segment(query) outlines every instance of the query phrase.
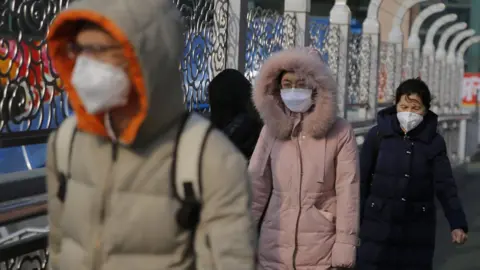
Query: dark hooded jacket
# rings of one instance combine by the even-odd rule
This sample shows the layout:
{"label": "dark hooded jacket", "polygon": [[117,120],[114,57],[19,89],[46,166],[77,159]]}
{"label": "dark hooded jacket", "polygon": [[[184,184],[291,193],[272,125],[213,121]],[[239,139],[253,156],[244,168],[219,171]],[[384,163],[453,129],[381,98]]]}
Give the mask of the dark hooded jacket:
{"label": "dark hooded jacket", "polygon": [[436,196],[439,200],[452,230],[460,228],[467,232],[467,224],[464,212],[457,194],[457,189],[448,157],[444,139],[437,131],[437,115],[429,111],[420,125],[405,135],[402,130],[396,116],[396,107],[390,107],[378,113],[378,125],[371,129],[367,136],[361,152],[361,206],[363,210],[360,229],[361,246],[358,250],[357,270],[431,270],[435,244],[436,210],[434,200]]}
{"label": "dark hooded jacket", "polygon": [[236,70],[232,69],[226,69],[220,73],[213,79],[208,88],[211,111],[211,120],[216,127],[223,131],[244,155],[246,158],[250,158],[252,154],[259,136],[261,129],[263,125],[255,109],[251,100],[251,91],[252,87],[250,82],[245,78],[243,74]]}

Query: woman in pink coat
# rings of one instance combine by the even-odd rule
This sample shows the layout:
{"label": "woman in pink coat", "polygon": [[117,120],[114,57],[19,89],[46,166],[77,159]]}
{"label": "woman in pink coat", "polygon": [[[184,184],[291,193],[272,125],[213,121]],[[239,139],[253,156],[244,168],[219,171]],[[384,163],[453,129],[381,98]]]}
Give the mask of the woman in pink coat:
{"label": "woman in pink coat", "polygon": [[272,55],[263,65],[257,78],[253,94],[253,100],[265,124],[251,159],[249,170],[252,175],[253,200],[252,211],[260,230],[258,262],[258,270],[323,270],[339,268],[353,268],[355,260],[359,214],[359,172],[356,140],[351,126],[344,120],[336,116],[337,105],[335,96],[337,85],[329,69],[316,53],[311,53],[305,48],[283,51]]}

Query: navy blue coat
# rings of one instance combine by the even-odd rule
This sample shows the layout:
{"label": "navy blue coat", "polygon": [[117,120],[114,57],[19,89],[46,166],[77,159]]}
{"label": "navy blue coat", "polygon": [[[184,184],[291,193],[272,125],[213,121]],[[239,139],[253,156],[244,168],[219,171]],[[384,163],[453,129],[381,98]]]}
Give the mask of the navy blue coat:
{"label": "navy blue coat", "polygon": [[429,111],[420,125],[405,135],[397,120],[395,107],[390,107],[379,112],[376,126],[369,131],[361,151],[360,161],[361,171],[361,205],[362,209],[360,231],[361,245],[358,249],[357,270],[431,270],[435,244],[436,214],[434,198],[437,196],[452,230],[459,228],[468,231],[465,215],[457,194],[457,189],[447,154],[445,141],[437,131],[437,115]]}

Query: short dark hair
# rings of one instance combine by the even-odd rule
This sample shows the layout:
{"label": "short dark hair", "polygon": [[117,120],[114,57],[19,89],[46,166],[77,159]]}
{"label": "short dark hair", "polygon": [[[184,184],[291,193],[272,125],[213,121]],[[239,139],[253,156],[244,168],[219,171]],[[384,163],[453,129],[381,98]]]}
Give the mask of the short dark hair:
{"label": "short dark hair", "polygon": [[400,84],[396,90],[395,100],[398,104],[402,96],[406,95],[409,96],[415,94],[419,96],[423,104],[427,110],[430,109],[431,103],[432,98],[431,93],[426,83],[419,78],[409,79],[404,81]]}

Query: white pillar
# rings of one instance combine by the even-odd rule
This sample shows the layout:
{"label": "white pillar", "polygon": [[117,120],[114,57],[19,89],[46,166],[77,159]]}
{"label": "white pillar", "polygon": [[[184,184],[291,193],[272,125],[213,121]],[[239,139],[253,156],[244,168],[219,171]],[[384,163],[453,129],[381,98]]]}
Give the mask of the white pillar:
{"label": "white pillar", "polygon": [[[303,47],[308,46],[310,42],[309,27],[309,16],[311,8],[311,0],[285,0],[284,5],[284,14],[289,15],[294,18],[295,18],[296,22],[294,32],[295,30],[295,47]],[[287,24],[287,26],[293,24]]]}
{"label": "white pillar", "polygon": [[410,35],[408,39],[407,50],[408,48],[409,54],[407,57],[411,57],[413,65],[407,68],[406,71],[408,77],[414,77],[421,76],[424,80],[429,78],[425,78],[426,74],[420,74],[421,60],[421,55],[420,51],[421,47],[421,41],[419,35],[420,30],[422,25],[427,18],[436,13],[442,12],[445,8],[445,4],[439,3],[440,4],[435,4],[428,7],[423,10],[418,14],[413,23],[410,31]]}
{"label": "white pillar", "polygon": [[[461,41],[474,35],[476,30],[470,29],[469,30],[465,30],[456,35],[454,39],[450,43],[448,50],[447,59],[447,70],[450,74],[450,80],[448,83],[449,88],[452,92],[450,96],[449,102],[449,106],[453,112],[457,113],[458,106],[457,102],[458,98],[455,93],[460,93],[458,88],[459,84],[458,82],[463,81],[463,72],[460,72],[459,67],[458,69],[456,54],[458,46]],[[461,67],[463,70],[463,58],[462,61]]]}
{"label": "white pillar", "polygon": [[460,106],[461,98],[463,94],[463,80],[465,71],[464,68],[464,61],[463,57],[457,59],[455,70],[456,70],[455,75],[456,80],[453,82],[454,86],[455,91],[453,95],[451,103],[452,103],[454,108],[456,112],[460,112]]}
{"label": "white pillar", "polygon": [[457,157],[459,163],[463,163],[465,162],[466,154],[467,132],[467,120],[465,119],[461,119],[463,120],[460,120],[459,128],[458,147],[458,153]]}
{"label": "white pillar", "polygon": [[[391,43],[395,49],[395,59],[393,60],[394,64],[393,66],[394,70],[387,73],[390,74],[394,74],[393,81],[393,86],[392,90],[396,88],[400,83],[402,79],[402,73],[403,51],[403,33],[401,27],[404,17],[408,10],[418,3],[424,2],[427,0],[403,0],[393,20],[392,24],[392,28],[389,34],[389,43]],[[387,82],[390,78],[390,75],[387,79]]]}
{"label": "white pillar", "polygon": [[475,35],[477,36],[473,36],[468,39],[463,43],[462,44],[458,50],[457,55],[457,64],[458,64],[457,68],[459,71],[458,78],[460,79],[456,82],[457,84],[457,89],[455,103],[457,107],[459,107],[461,92],[463,89],[464,64],[464,57],[467,50],[469,48],[475,44],[480,43],[480,35]]}
{"label": "white pillar", "polygon": [[[248,0],[230,0],[226,1],[222,0],[215,0],[215,12],[214,17],[218,15],[219,10],[224,10],[226,7],[228,11],[227,25],[228,24],[226,36],[227,41],[226,52],[226,68],[238,69],[243,74],[245,70],[246,40],[247,17],[248,7]],[[216,35],[216,39],[222,36]]]}
{"label": "white pillar", "polygon": [[350,27],[351,13],[346,0],[336,0],[334,5],[330,12],[330,24],[329,39],[332,38],[334,44],[338,44],[338,48],[333,48],[329,49],[329,57],[328,61],[333,73],[336,77],[338,86],[337,99],[339,116],[345,118],[347,117],[347,102],[348,98],[347,83],[347,75],[349,63],[348,54],[348,45],[350,33]]}
{"label": "white pillar", "polygon": [[422,49],[422,78],[425,71],[428,75],[428,79],[427,83],[432,91],[435,98],[434,103],[432,108],[433,112],[438,110],[438,104],[437,100],[439,95],[438,86],[438,77],[435,79],[435,75],[439,76],[437,69],[435,65],[435,51],[434,38],[437,32],[440,28],[448,23],[452,22],[456,20],[458,16],[455,14],[448,14],[441,17],[434,22],[428,30],[425,41],[425,43]]}
{"label": "white pillar", "polygon": [[360,92],[368,93],[368,102],[367,119],[375,119],[377,111],[378,99],[378,76],[379,62],[380,40],[380,24],[378,18],[378,14],[382,0],[371,0],[368,9],[367,17],[363,23],[362,31],[361,52],[369,52],[369,56],[362,56],[360,60]]}
{"label": "white pillar", "polygon": [[475,44],[480,43],[480,36],[478,35],[476,36],[471,37],[464,42],[460,47],[457,53],[457,59],[459,59],[463,60],[465,54],[467,49],[471,47],[471,46]]}
{"label": "white pillar", "polygon": [[446,69],[446,59],[447,53],[446,48],[446,44],[449,38],[453,35],[459,31],[464,30],[468,25],[464,22],[460,22],[452,25],[445,30],[442,34],[438,43],[435,58],[436,56],[436,64],[440,69],[440,74],[438,78],[439,82],[438,86],[439,100],[440,113],[450,113],[449,102],[449,97],[451,90],[450,88],[446,86],[450,79],[450,75]]}

